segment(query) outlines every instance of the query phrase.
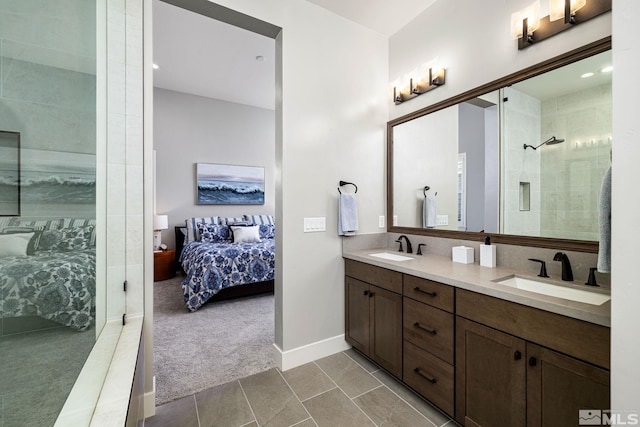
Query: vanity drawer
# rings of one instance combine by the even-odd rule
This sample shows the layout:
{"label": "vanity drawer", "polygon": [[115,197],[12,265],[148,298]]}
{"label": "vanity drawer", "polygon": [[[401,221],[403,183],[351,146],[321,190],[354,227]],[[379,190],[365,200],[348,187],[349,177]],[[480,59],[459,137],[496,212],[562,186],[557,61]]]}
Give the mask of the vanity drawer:
{"label": "vanity drawer", "polygon": [[421,395],[433,403],[449,415],[453,417],[454,409],[454,367],[412,344],[408,341],[404,341],[403,374],[403,381]]}
{"label": "vanity drawer", "polygon": [[425,303],[449,312],[454,312],[454,288],[450,286],[429,280],[408,275],[404,275],[404,295],[415,300]]}
{"label": "vanity drawer", "polygon": [[345,262],[345,273],[346,275],[360,280],[364,282],[378,286],[385,289],[399,294],[402,293],[402,275],[401,273],[364,263],[347,259]]}
{"label": "vanity drawer", "polygon": [[451,364],[454,363],[454,315],[439,309],[404,297],[404,318],[403,325],[404,339],[429,352],[441,359]]}

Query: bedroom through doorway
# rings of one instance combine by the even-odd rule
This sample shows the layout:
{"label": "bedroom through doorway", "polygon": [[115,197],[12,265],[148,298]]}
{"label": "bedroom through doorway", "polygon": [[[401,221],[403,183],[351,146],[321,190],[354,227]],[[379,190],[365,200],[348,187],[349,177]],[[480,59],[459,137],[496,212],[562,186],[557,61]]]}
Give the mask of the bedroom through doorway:
{"label": "bedroom through doorway", "polygon": [[275,318],[274,307],[276,179],[276,38],[280,28],[204,0],[153,0],[153,112],[155,228],[162,230],[154,242],[154,366],[156,406],[275,367],[273,352]]}

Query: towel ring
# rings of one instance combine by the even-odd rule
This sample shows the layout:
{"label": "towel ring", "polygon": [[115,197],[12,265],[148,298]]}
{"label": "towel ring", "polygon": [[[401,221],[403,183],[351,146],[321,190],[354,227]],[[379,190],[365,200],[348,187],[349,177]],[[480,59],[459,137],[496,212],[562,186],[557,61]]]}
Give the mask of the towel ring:
{"label": "towel ring", "polygon": [[[343,180],[339,181],[339,186],[352,185],[355,187],[355,193],[357,193],[358,189],[356,184],[350,182],[342,181]],[[339,193],[342,194],[340,188],[338,188]]]}
{"label": "towel ring", "polygon": [[[427,191],[431,190],[429,186],[425,186],[423,190],[423,193],[426,198],[427,194]],[[437,192],[436,191],[435,196],[437,196]]]}

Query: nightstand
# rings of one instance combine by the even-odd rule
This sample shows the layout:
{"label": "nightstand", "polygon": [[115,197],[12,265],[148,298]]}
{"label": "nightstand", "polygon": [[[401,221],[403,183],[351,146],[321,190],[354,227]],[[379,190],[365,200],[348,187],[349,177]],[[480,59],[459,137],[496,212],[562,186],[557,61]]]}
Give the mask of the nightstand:
{"label": "nightstand", "polygon": [[175,262],[175,250],[169,248],[169,250],[157,252],[154,252],[154,281],[161,281],[166,280],[172,278],[176,275]]}

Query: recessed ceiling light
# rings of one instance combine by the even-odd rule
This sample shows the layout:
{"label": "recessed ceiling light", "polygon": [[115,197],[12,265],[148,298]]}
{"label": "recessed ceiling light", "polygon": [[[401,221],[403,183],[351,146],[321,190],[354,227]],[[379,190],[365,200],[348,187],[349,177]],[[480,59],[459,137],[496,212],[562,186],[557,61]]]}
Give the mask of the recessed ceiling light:
{"label": "recessed ceiling light", "polygon": [[612,72],[613,68],[613,66],[605,66],[607,67],[603,67],[600,71],[600,72],[605,73],[607,73]]}
{"label": "recessed ceiling light", "polygon": [[594,73],[592,72],[588,72],[583,74],[582,73],[581,78],[588,78],[594,76]]}
{"label": "recessed ceiling light", "polygon": [[264,59],[264,56],[259,55],[255,57],[256,60],[260,62],[264,61],[265,57]]}
{"label": "recessed ceiling light", "polygon": [[159,66],[158,65],[154,63],[153,65],[153,69],[159,69]]}

